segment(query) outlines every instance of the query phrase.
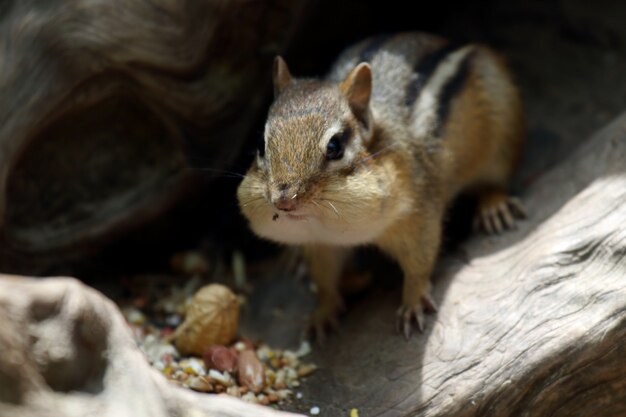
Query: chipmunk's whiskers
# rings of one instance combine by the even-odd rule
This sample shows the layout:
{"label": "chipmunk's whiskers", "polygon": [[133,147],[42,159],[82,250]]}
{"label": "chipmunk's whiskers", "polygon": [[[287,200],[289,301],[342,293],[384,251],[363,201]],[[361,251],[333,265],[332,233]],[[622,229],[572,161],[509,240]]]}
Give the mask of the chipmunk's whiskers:
{"label": "chipmunk's whiskers", "polygon": [[327,202],[337,214],[338,216],[339,214],[339,212],[335,206],[336,205],[331,204],[333,203],[327,200]]}
{"label": "chipmunk's whiskers", "polygon": [[265,200],[265,199],[262,195],[261,197],[257,197],[250,199],[246,200],[242,205],[244,207],[245,207],[260,200]]}
{"label": "chipmunk's whiskers", "polygon": [[322,207],[317,201],[313,200],[310,201],[317,206],[317,207],[322,208]]}
{"label": "chipmunk's whiskers", "polygon": [[365,157],[364,157],[357,161],[358,164],[366,162],[380,155],[384,152],[397,145],[396,143],[391,143],[393,144],[388,145],[373,153]]}
{"label": "chipmunk's whiskers", "polygon": [[220,177],[231,178],[240,178],[244,179],[248,176],[247,175],[232,171],[216,169],[209,168],[203,167],[196,167],[190,166],[192,167],[186,167],[186,169],[194,171],[201,171],[214,173],[219,174]]}

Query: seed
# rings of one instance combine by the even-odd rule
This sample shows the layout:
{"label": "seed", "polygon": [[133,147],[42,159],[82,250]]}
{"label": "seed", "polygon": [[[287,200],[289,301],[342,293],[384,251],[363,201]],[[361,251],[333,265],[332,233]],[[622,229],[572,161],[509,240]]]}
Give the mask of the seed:
{"label": "seed", "polygon": [[203,357],[207,369],[215,369],[221,372],[234,372],[237,366],[237,360],[238,360],[236,352],[221,345],[212,345],[204,352]]}
{"label": "seed", "polygon": [[298,377],[305,377],[313,373],[317,368],[318,367],[313,364],[303,364],[298,368],[297,373]]}
{"label": "seed", "polygon": [[247,387],[254,392],[258,392],[262,390],[265,385],[265,369],[253,350],[245,350],[239,354],[238,367],[238,379],[240,384]]}
{"label": "seed", "polygon": [[187,309],[187,313],[183,324],[178,327],[173,335],[177,347],[181,353],[201,356],[209,345],[230,343],[237,333],[239,314],[239,302],[233,292],[225,286],[217,284],[210,284],[200,289],[194,296],[191,303]]}
{"label": "seed", "polygon": [[203,377],[195,377],[197,378],[193,378],[189,384],[189,388],[190,388],[196,391],[203,392],[212,392],[213,390],[213,386]]}

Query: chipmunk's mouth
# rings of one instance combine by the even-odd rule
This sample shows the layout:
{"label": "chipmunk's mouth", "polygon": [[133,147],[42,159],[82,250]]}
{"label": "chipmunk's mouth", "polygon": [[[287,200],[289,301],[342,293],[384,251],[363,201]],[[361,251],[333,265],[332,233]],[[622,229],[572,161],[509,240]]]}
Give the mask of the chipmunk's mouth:
{"label": "chipmunk's mouth", "polygon": [[304,220],[309,216],[304,215],[300,215],[288,213],[286,215],[288,219],[292,220],[301,221],[299,220]]}
{"label": "chipmunk's mouth", "polygon": [[275,213],[272,217],[272,221],[277,221],[281,218],[296,221],[301,221],[306,220],[311,216],[309,215],[304,214],[282,213]]}
{"label": "chipmunk's mouth", "polygon": [[304,203],[300,203],[289,206],[281,207],[273,204],[273,210],[272,219],[275,223],[280,220],[285,221],[302,221],[309,220],[312,218],[317,217],[318,213],[309,206],[309,204]]}

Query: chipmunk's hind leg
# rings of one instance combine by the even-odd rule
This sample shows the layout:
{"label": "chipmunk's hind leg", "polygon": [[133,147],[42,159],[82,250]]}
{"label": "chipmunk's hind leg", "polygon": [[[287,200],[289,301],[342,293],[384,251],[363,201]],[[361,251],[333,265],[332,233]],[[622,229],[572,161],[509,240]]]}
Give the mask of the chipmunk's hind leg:
{"label": "chipmunk's hind leg", "polygon": [[499,234],[506,230],[516,229],[516,219],[523,219],[527,217],[526,212],[521,202],[518,198],[510,196],[504,191],[500,189],[491,189],[481,192],[478,196],[478,202],[473,224],[474,231],[483,231],[489,234]]}

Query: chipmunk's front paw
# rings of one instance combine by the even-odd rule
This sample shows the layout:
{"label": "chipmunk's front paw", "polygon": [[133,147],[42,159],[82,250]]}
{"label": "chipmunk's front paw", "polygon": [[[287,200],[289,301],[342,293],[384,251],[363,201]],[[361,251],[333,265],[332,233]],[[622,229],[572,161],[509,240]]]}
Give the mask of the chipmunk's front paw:
{"label": "chipmunk's front paw", "polygon": [[318,344],[323,345],[326,339],[327,329],[330,329],[337,332],[339,331],[339,316],[344,309],[343,301],[339,298],[339,299],[324,302],[320,300],[320,303],[314,312],[310,320],[309,331],[316,340]]}
{"label": "chipmunk's front paw", "polygon": [[480,196],[477,212],[474,219],[474,230],[483,230],[489,234],[496,234],[508,229],[513,229],[516,227],[515,220],[526,218],[527,214],[521,202],[518,198],[509,196],[503,191],[491,191]]}
{"label": "chipmunk's front paw", "polygon": [[413,323],[416,323],[419,331],[423,333],[425,326],[424,312],[436,312],[437,308],[436,304],[430,295],[431,294],[426,294],[420,297],[420,301],[411,305],[403,304],[397,311],[397,330],[402,333],[407,341],[409,340],[412,332]]}

